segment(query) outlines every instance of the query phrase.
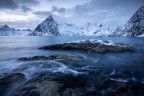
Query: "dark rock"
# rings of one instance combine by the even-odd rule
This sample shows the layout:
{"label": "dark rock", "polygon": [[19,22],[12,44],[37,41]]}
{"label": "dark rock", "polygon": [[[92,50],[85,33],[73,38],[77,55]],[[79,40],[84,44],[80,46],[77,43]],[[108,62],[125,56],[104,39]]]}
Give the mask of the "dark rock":
{"label": "dark rock", "polygon": [[[104,81],[101,77],[101,79],[96,79],[103,76],[96,75],[98,76],[94,77],[94,75],[90,74],[81,74],[77,75],[58,73],[43,72],[39,73],[33,74],[31,79],[23,84],[22,85],[22,86],[17,87],[17,90],[12,90],[11,94],[14,94],[9,96],[143,96],[144,84],[142,83],[131,80],[126,82],[122,81],[107,79],[104,77],[102,77],[106,79]],[[16,84],[18,83],[12,83],[16,80],[14,79],[9,79],[10,77],[4,82],[0,85],[4,84],[8,84],[9,86],[13,85],[10,83]],[[4,88],[6,88],[2,90],[3,85],[1,88],[1,92],[5,91],[5,93],[8,91],[5,86]],[[0,95],[5,96],[5,95],[6,94],[2,93]],[[18,78],[17,78],[15,79],[22,80]],[[20,75],[21,77],[20,73],[18,76]],[[6,76],[7,77],[10,75]],[[11,88],[10,86],[9,88]]]}
{"label": "dark rock", "polygon": [[142,96],[143,93],[144,95],[144,84],[142,83],[130,80],[129,82],[128,80],[127,86],[131,93],[135,96]]}
{"label": "dark rock", "polygon": [[44,74],[39,74],[38,76],[38,74],[33,77],[34,78],[25,83],[25,85],[12,96],[25,96],[25,94],[27,94],[26,96],[35,96],[36,93],[36,96],[39,96],[40,93],[40,96],[79,96],[88,90],[86,90],[90,85],[89,81],[88,83],[89,78],[87,76],[79,75],[80,76],[67,75],[59,73],[55,74],[51,73],[48,73]]}
{"label": "dark rock", "polygon": [[4,96],[7,95],[12,94],[13,91],[17,89],[20,85],[24,83],[24,81],[26,81],[25,77],[26,76],[20,73],[12,73],[14,74],[9,74],[5,76],[0,78],[0,95]]}
{"label": "dark rock", "polygon": [[54,54],[53,54],[49,56],[38,56],[28,57],[24,57],[17,59],[20,60],[24,61],[31,60],[48,60],[61,59],[67,59],[65,60],[72,59],[78,59],[82,58],[82,57],[75,55],[68,54],[60,53],[56,53]]}
{"label": "dark rock", "polygon": [[70,43],[58,44],[46,46],[40,48],[38,49],[49,50],[77,50],[91,52],[101,52],[99,53],[106,52],[116,52],[129,51],[133,51],[135,50],[134,47],[130,46],[131,45],[121,43],[117,43],[109,44],[109,42],[103,41],[103,43],[101,42],[95,41],[97,40],[93,41],[89,41],[88,40],[84,41],[81,41],[77,43]]}

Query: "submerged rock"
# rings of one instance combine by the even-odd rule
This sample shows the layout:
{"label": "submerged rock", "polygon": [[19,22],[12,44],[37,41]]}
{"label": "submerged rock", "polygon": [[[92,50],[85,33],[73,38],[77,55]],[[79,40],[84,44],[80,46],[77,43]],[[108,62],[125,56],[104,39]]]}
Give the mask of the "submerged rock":
{"label": "submerged rock", "polygon": [[25,75],[21,73],[11,73],[13,74],[9,74],[0,78],[0,96],[10,96],[8,95],[12,94],[12,92],[16,90],[19,86],[23,84],[26,79],[25,80]]}
{"label": "submerged rock", "polygon": [[50,45],[39,48],[39,49],[48,50],[77,50],[91,52],[101,52],[99,53],[106,52],[116,52],[129,51],[133,51],[136,49],[132,46],[127,44],[121,43],[115,43],[107,41],[101,41],[95,40],[91,41],[87,40],[85,41],[76,42],[68,43],[58,44]]}
{"label": "submerged rock", "polygon": [[60,53],[56,53],[48,56],[38,56],[28,57],[24,57],[17,59],[20,60],[24,61],[31,60],[48,60],[61,59],[67,59],[65,60],[72,59],[78,59],[82,58],[82,57],[75,55],[68,54]]}

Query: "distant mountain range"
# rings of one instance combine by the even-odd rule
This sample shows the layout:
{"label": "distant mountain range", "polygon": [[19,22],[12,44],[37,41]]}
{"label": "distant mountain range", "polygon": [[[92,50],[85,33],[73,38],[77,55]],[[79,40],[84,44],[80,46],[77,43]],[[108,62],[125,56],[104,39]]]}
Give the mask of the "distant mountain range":
{"label": "distant mountain range", "polygon": [[59,35],[66,36],[94,36],[92,35],[101,36],[107,36],[109,35],[111,31],[107,28],[105,28],[101,23],[100,25],[96,24],[88,23],[83,26],[78,26],[74,24],[71,24],[63,22],[57,22],[54,20],[52,15],[49,16],[49,17],[36,27],[35,31],[31,34],[29,35],[38,36],[61,36]]}
{"label": "distant mountain range", "polygon": [[118,36],[135,37],[144,37],[144,6],[141,6],[136,12],[130,19],[126,24],[122,26],[118,26],[115,30],[110,30],[107,26],[106,28],[103,24],[89,23],[82,25],[84,26],[79,26],[75,24],[71,24],[63,22],[58,22],[55,20],[54,19],[52,15],[51,15],[45,20],[36,27],[34,31],[30,30],[31,29],[26,29],[24,30],[12,28],[7,25],[0,27],[0,36]]}
{"label": "distant mountain range", "polygon": [[1,26],[0,29],[0,36],[28,36],[32,31],[33,30],[27,29],[17,29],[7,26],[9,25],[3,25],[5,26]]}

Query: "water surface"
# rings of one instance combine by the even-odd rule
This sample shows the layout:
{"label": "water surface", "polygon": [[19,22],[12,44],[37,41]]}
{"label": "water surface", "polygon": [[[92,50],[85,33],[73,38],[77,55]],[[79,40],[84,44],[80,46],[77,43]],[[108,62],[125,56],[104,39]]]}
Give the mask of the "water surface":
{"label": "water surface", "polygon": [[[104,70],[103,74],[108,73],[108,74],[112,74],[117,72],[128,70],[126,71],[133,72],[138,71],[143,72],[144,66],[144,38],[138,38],[118,37],[85,37],[87,36],[79,37],[73,37],[65,36],[55,37],[51,36],[53,37],[0,37],[0,72],[1,74],[11,72],[15,72],[15,69],[19,68],[19,66],[25,66],[23,65],[29,66],[28,68],[21,70],[20,71],[28,76],[28,77],[38,71],[40,72],[43,71],[57,72],[70,73],[75,74],[84,73],[88,71],[99,70]],[[126,43],[132,45],[136,48],[136,52],[131,52],[111,53],[102,53],[104,54],[98,53],[93,53],[74,51],[61,51],[53,50],[55,51],[49,50],[39,50],[38,48],[43,46],[68,42],[80,40],[88,40],[90,39],[107,40],[111,40],[115,42],[119,42]],[[18,61],[17,59],[21,57],[27,57],[44,55],[44,56],[52,54],[59,52],[72,54],[74,54],[82,56],[86,60],[82,61],[76,61],[72,64],[67,64],[63,62],[51,61],[52,60],[36,61],[32,61],[26,62]],[[47,63],[48,67],[42,67],[46,65]],[[37,66],[37,62],[38,64],[40,66]]]}

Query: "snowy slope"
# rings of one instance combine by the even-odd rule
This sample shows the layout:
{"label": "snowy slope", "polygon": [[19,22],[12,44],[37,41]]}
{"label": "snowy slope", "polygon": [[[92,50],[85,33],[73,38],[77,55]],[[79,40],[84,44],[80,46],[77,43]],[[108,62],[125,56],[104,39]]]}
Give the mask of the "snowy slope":
{"label": "snowy slope", "polygon": [[144,35],[144,6],[143,6],[141,7],[140,7],[130,19],[131,20],[127,20],[129,21],[123,26],[116,28],[112,35],[113,36],[123,36],[138,37],[143,37]]}
{"label": "snowy slope", "polygon": [[0,30],[0,36],[28,36],[30,34],[31,30],[22,30],[9,27],[8,25],[5,25],[1,27]]}
{"label": "snowy slope", "polygon": [[81,33],[81,31],[79,27],[77,25],[73,24],[63,23],[65,22],[61,23],[63,22],[59,23],[59,33],[63,36],[81,36],[85,34]]}
{"label": "snowy slope", "polygon": [[59,32],[63,37],[63,35],[72,36],[109,36],[107,35],[111,34],[111,30],[109,30],[109,28],[104,27],[101,23],[100,25],[93,23],[95,24],[91,23],[89,23],[82,25],[84,26],[80,26],[73,24],[63,23],[59,23]]}
{"label": "snowy slope", "polygon": [[108,28],[101,24],[99,24],[93,23],[95,24],[91,23],[89,23],[85,24],[85,25],[81,27],[81,32],[82,32],[87,36],[109,36],[107,35],[111,34],[112,31]]}

